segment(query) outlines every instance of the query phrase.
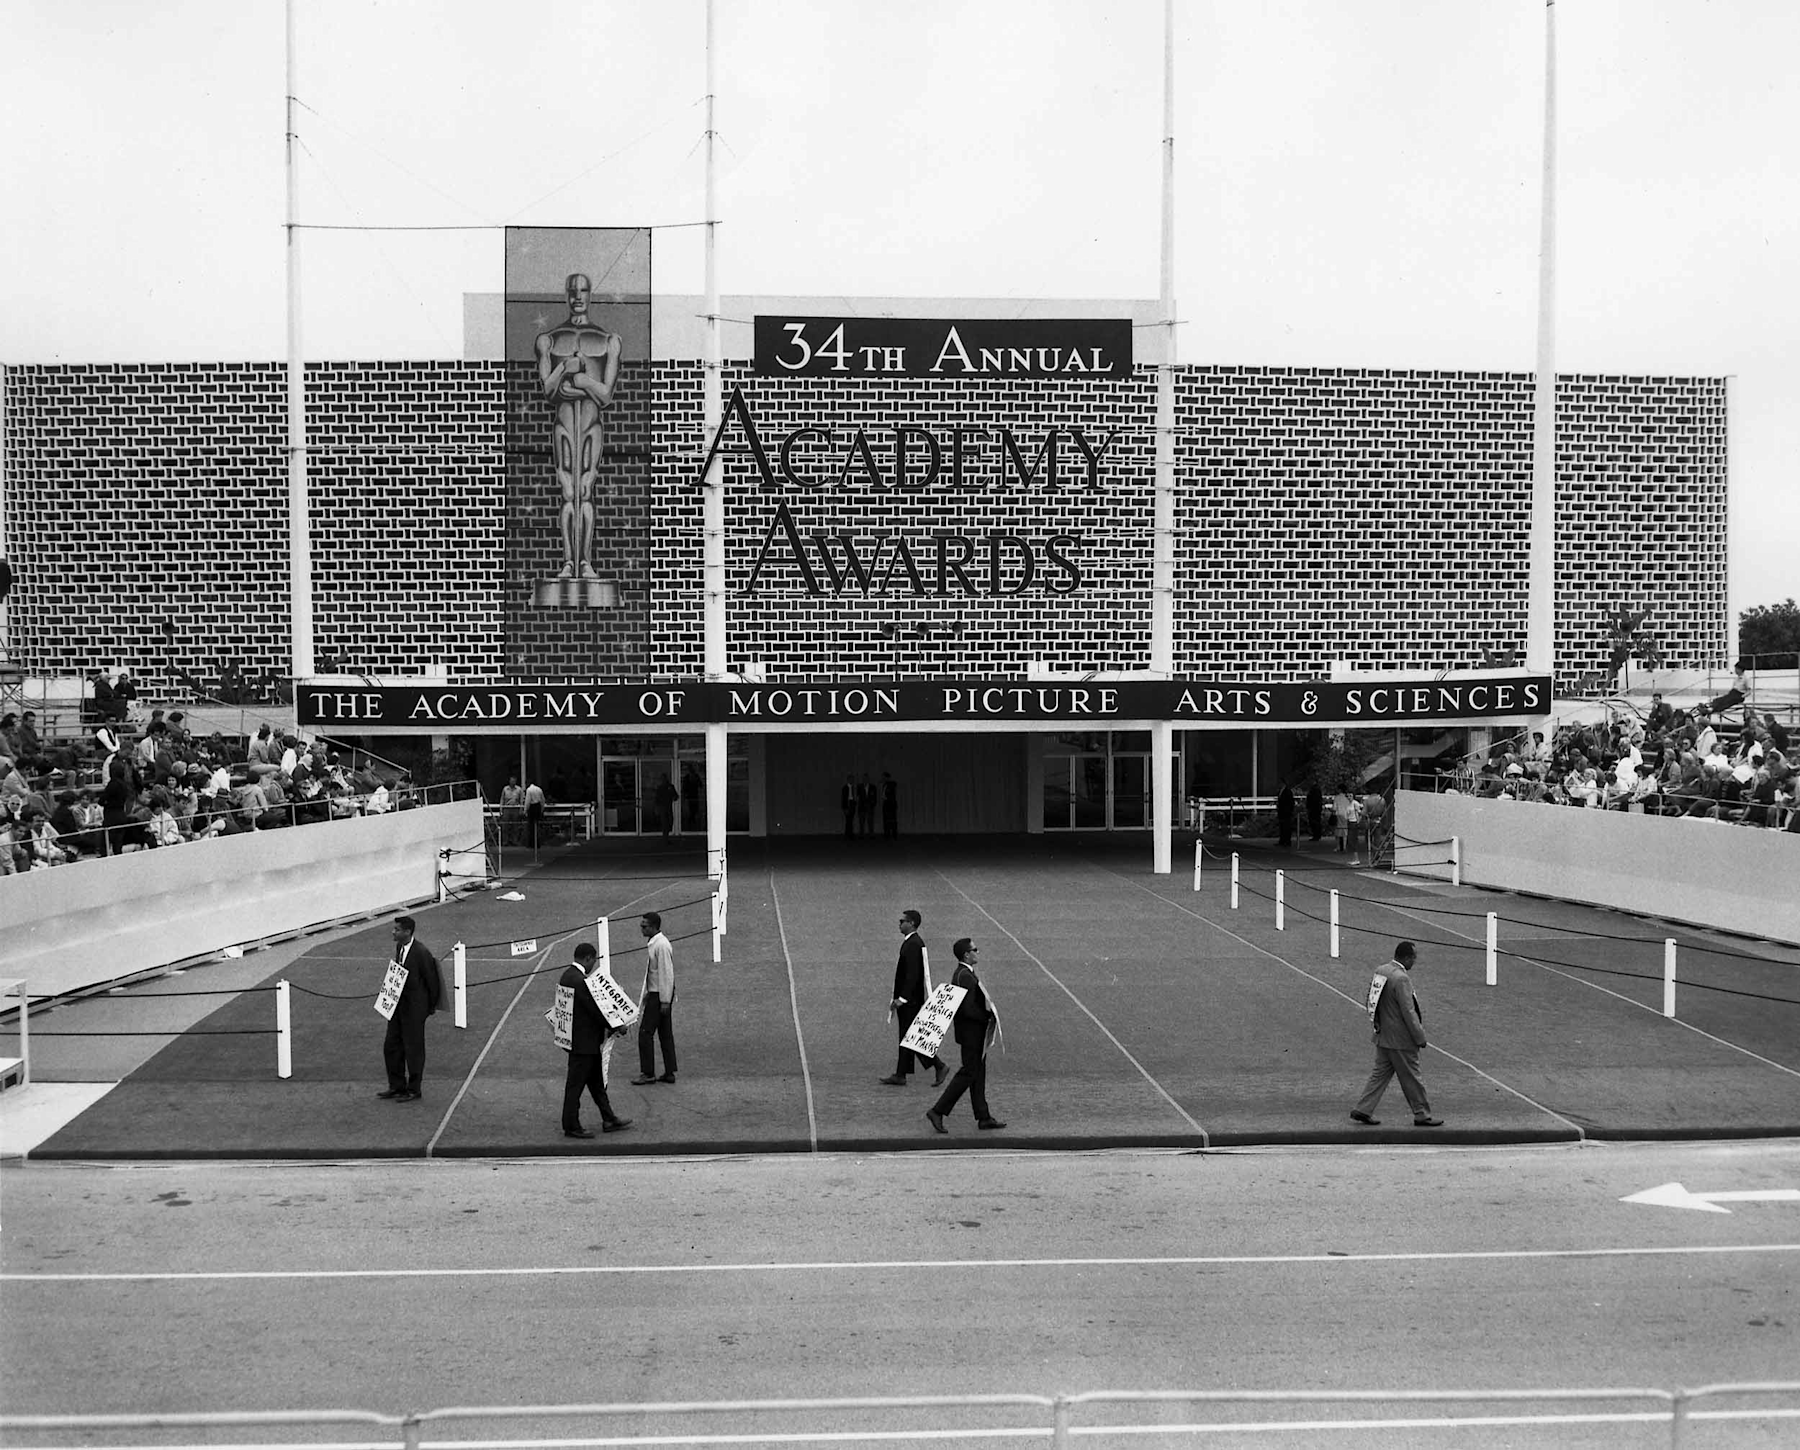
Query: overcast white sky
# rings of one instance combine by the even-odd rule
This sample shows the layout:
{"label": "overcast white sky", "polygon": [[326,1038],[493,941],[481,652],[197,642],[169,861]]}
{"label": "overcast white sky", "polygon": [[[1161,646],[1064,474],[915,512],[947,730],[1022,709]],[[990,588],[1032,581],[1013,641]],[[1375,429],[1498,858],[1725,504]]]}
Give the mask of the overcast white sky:
{"label": "overcast white sky", "polygon": [[[1544,4],[1531,0],[1177,0],[1177,283],[1183,362],[1530,370],[1534,365]],[[1162,3],[1152,0],[717,0],[720,286],[726,292],[857,296],[1154,297],[1158,289]],[[460,357],[463,292],[502,290],[502,225],[654,225],[657,290],[701,291],[703,191],[703,0],[603,0],[524,7],[484,0],[298,0],[302,219],[315,224],[469,226],[473,231],[306,234],[305,348],[310,358]],[[1800,69],[1800,7],[1791,0],[1560,0],[1559,371],[1735,375],[1733,599],[1739,608],[1800,593]],[[279,358],[285,355],[284,22],[280,0],[0,0],[0,362]]]}

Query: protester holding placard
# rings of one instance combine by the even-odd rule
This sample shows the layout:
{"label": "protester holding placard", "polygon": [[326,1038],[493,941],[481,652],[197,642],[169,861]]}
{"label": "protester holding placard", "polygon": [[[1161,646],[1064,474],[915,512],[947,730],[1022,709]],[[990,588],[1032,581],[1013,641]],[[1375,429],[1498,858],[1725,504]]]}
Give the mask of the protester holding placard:
{"label": "protester holding placard", "polygon": [[611,1024],[601,1010],[598,995],[590,987],[590,978],[600,971],[596,946],[583,942],[574,949],[574,963],[566,968],[559,979],[559,1004],[566,989],[570,1005],[568,1059],[562,1107],[562,1131],[567,1138],[590,1139],[596,1135],[581,1125],[580,1114],[582,1092],[586,1090],[601,1113],[603,1132],[621,1131],[632,1121],[615,1114],[606,1091],[606,1050],[610,1036],[624,1033],[628,1028]]}
{"label": "protester holding placard", "polygon": [[399,1103],[420,1100],[425,1059],[425,1022],[443,1003],[442,977],[436,957],[415,938],[416,922],[410,915],[397,918],[393,927],[394,952],[376,1009],[388,1018],[383,1051],[389,1088],[376,1096]]}
{"label": "protester holding placard", "polygon": [[[672,1010],[675,991],[675,971],[672,944],[663,932],[660,914],[651,910],[640,918],[640,932],[647,942],[646,972],[639,1005],[641,1020],[639,1027],[640,1076],[632,1080],[635,1086],[658,1082],[672,1084],[676,1081],[676,1058],[672,1022]],[[660,1077],[655,1073],[655,1050],[657,1042],[661,1045],[664,1071]]]}
{"label": "protester holding placard", "polygon": [[998,1130],[1007,1125],[992,1115],[985,1092],[987,1053],[999,1030],[999,1018],[974,968],[978,947],[967,937],[956,941],[952,947],[958,963],[950,983],[965,992],[956,1008],[951,1029],[961,1053],[961,1065],[935,1104],[925,1115],[936,1133],[947,1133],[944,1119],[967,1090],[979,1129]]}
{"label": "protester holding placard", "polygon": [[1413,1113],[1415,1127],[1441,1127],[1443,1120],[1432,1115],[1419,1068],[1419,1054],[1428,1044],[1423,1023],[1423,1012],[1410,977],[1417,963],[1416,947],[1408,940],[1396,945],[1392,959],[1373,975],[1366,1005],[1375,1046],[1375,1063],[1362,1096],[1349,1116],[1358,1123],[1375,1127],[1380,1122],[1373,1115],[1389,1082],[1397,1077],[1404,1096]]}
{"label": "protester holding placard", "polygon": [[[902,936],[889,1012],[898,1021],[898,1034],[902,1044],[913,1021],[931,990],[928,956],[918,932],[923,916],[915,909],[906,909],[898,919]],[[948,1066],[938,1055],[927,1059],[901,1045],[894,1073],[879,1080],[886,1085],[905,1086],[916,1061],[935,1068],[933,1087],[941,1086],[948,1073]]]}

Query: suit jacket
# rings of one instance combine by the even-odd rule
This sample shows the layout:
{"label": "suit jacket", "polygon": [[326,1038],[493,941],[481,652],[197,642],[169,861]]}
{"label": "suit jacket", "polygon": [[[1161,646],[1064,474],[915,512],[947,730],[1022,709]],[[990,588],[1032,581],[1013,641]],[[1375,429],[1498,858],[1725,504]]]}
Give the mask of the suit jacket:
{"label": "suit jacket", "polygon": [[893,998],[904,999],[907,1006],[915,1012],[923,1003],[927,995],[925,952],[923,943],[917,932],[913,931],[906,936],[901,943],[894,981]]}
{"label": "suit jacket", "polygon": [[1376,1006],[1374,1025],[1374,1043],[1385,1048],[1418,1049],[1428,1045],[1423,1024],[1423,1014],[1413,989],[1410,973],[1396,961],[1391,961],[1380,970],[1388,978]]}
{"label": "suit jacket", "polygon": [[408,974],[396,1011],[396,1016],[421,1020],[435,1013],[443,1004],[443,986],[439,964],[431,952],[416,937],[410,942],[403,964]]}
{"label": "suit jacket", "polygon": [[560,976],[559,985],[572,988],[574,1008],[571,1029],[571,1052],[595,1055],[600,1052],[607,1037],[623,1031],[608,1024],[587,986],[585,975],[578,965],[570,964]]}
{"label": "suit jacket", "polygon": [[983,1046],[987,1039],[991,1014],[985,992],[974,969],[966,963],[959,962],[951,979],[952,985],[963,987],[966,994],[954,1014],[951,1032],[959,1046]]}

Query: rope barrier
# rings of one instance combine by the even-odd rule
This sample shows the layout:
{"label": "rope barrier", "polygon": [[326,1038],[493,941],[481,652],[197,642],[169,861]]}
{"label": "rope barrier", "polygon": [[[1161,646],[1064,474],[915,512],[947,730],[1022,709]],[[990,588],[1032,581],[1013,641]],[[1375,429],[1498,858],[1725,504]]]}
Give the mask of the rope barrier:
{"label": "rope barrier", "polygon": [[277,1035],[277,1029],[188,1029],[179,1027],[165,1031],[137,1030],[95,1031],[63,1031],[33,1028],[31,1034],[34,1041],[47,1037],[108,1037],[135,1036],[188,1037],[208,1035]]}

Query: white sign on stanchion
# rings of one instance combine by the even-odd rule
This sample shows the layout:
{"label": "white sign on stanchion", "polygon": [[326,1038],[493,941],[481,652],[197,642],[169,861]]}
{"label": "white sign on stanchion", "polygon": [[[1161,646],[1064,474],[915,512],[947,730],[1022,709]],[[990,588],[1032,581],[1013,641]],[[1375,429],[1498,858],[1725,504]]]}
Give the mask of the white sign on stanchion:
{"label": "white sign on stanchion", "polygon": [[377,1012],[385,1019],[391,1020],[407,980],[408,970],[396,962],[389,962],[382,987],[374,1005]]}
{"label": "white sign on stanchion", "polygon": [[718,964],[721,960],[721,903],[719,895],[715,892],[710,898],[712,919],[711,933],[712,949],[712,961]]}
{"label": "white sign on stanchion", "polygon": [[1231,856],[1231,881],[1230,908],[1234,910],[1238,909],[1239,901],[1239,853],[1233,852]]}
{"label": "white sign on stanchion", "polygon": [[1278,870],[1275,877],[1275,929],[1279,931],[1285,930],[1285,872]]}
{"label": "white sign on stanchion", "polygon": [[1330,891],[1330,957],[1337,960],[1340,956],[1339,892],[1335,888]]}
{"label": "white sign on stanchion", "polygon": [[572,987],[558,985],[555,990],[554,1005],[544,1014],[551,1027],[555,1045],[566,1051],[572,1050],[572,1032],[574,992]]}
{"label": "white sign on stanchion", "polygon": [[935,1057],[944,1038],[949,1031],[957,1008],[966,995],[966,989],[946,983],[933,989],[900,1042],[902,1050],[911,1051],[927,1058]]}
{"label": "white sign on stanchion", "polygon": [[1666,1018],[1673,1019],[1676,1015],[1676,994],[1677,948],[1675,938],[1665,939],[1663,1013]]}
{"label": "white sign on stanchion", "polygon": [[1492,986],[1497,985],[1497,914],[1489,911],[1486,915],[1486,985]]}
{"label": "white sign on stanchion", "polygon": [[1197,892],[1201,889],[1203,850],[1202,842],[1197,839],[1195,843],[1192,889]]}
{"label": "white sign on stanchion", "polygon": [[465,944],[459,941],[453,946],[453,1021],[456,1028],[467,1029],[467,961]]}
{"label": "white sign on stanchion", "polygon": [[278,1043],[278,1077],[285,1080],[292,1077],[291,1005],[289,981],[282,979],[276,985],[276,1020]]}
{"label": "white sign on stanchion", "polygon": [[610,938],[609,917],[602,916],[596,922],[597,967],[610,973],[611,968],[610,955]]}

